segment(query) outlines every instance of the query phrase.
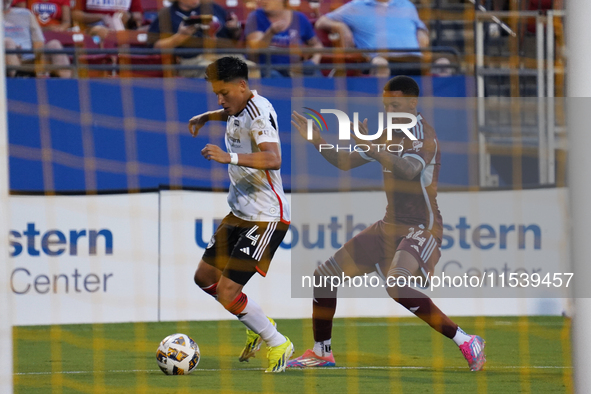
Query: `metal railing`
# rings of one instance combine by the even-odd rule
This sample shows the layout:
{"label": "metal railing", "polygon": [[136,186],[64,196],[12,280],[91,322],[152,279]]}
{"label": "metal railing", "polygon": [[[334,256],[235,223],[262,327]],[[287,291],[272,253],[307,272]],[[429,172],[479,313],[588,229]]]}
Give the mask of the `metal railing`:
{"label": "metal railing", "polygon": [[[498,176],[491,174],[491,146],[500,144],[537,145],[539,180],[540,185],[551,185],[555,184],[557,138],[562,137],[556,133],[564,131],[564,127],[556,126],[556,106],[552,99],[555,95],[556,81],[557,75],[561,73],[555,66],[557,60],[555,50],[556,44],[554,24],[556,18],[564,18],[566,12],[557,10],[549,10],[544,13],[536,11],[475,12],[476,23],[475,30],[476,52],[475,72],[477,87],[478,109],[479,173],[480,187],[498,186]],[[537,94],[537,106],[536,110],[537,124],[533,126],[514,125],[503,132],[497,126],[495,132],[491,132],[487,124],[486,84],[484,80],[488,77],[508,77],[512,87],[523,77],[535,78],[535,83]],[[535,68],[527,68],[521,63],[517,63],[511,58],[519,58],[519,54],[506,59],[507,64],[495,67],[486,60],[485,52],[486,44],[485,23],[492,23],[493,19],[501,20],[521,20],[528,18],[535,20],[535,54]],[[520,130],[515,133],[515,126]],[[531,131],[536,132],[533,137]],[[512,39],[517,39],[515,35]]]}
{"label": "metal railing", "polygon": [[[461,56],[456,49],[449,47],[441,47],[409,49],[393,48],[370,50],[351,48],[327,48],[319,49],[313,48],[289,49],[269,48],[256,50],[237,48],[210,49],[196,48],[184,48],[164,49],[142,48],[93,49],[67,47],[62,49],[41,49],[36,51],[19,49],[5,50],[6,54],[26,54],[47,55],[64,54],[69,56],[72,60],[71,64],[66,66],[62,65],[43,64],[41,71],[38,64],[25,64],[18,66],[7,66],[7,71],[19,71],[33,73],[37,71],[48,72],[65,69],[77,70],[81,67],[89,71],[106,71],[115,74],[123,70],[128,71],[168,71],[173,72],[181,70],[203,70],[205,66],[181,64],[174,62],[159,64],[120,64],[115,60],[120,55],[154,55],[192,57],[206,54],[211,55],[219,54],[238,55],[257,59],[260,54],[266,57],[266,62],[257,65],[263,71],[268,72],[272,69],[283,70],[295,69],[300,70],[330,70],[334,69],[349,70],[372,70],[380,67],[369,62],[369,57],[362,57],[369,54],[390,55],[389,67],[393,71],[412,68],[424,72],[441,69],[450,69],[456,72],[461,71]],[[272,55],[310,56],[314,54],[321,54],[333,62],[314,64],[271,64]],[[89,56],[108,55],[113,57],[112,64],[93,64],[84,62]],[[412,55],[415,54],[416,62],[395,62],[396,56]],[[443,55],[450,60],[450,64],[433,64],[431,60],[435,57]],[[353,55],[360,56],[353,62],[349,57]]]}

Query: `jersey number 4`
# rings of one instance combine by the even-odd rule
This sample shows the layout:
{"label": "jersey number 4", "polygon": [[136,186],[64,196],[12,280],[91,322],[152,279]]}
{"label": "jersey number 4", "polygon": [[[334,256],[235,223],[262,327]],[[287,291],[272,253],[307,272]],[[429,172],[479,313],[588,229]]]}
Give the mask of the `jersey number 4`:
{"label": "jersey number 4", "polygon": [[260,236],[260,234],[258,234],[254,235],[254,234],[259,227],[260,226],[256,225],[250,229],[246,235],[246,238],[252,240],[251,245],[255,246]]}

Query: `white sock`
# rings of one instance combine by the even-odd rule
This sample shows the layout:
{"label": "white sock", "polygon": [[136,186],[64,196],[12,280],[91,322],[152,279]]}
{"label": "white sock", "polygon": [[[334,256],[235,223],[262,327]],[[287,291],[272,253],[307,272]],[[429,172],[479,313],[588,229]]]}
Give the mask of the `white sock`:
{"label": "white sock", "polygon": [[459,346],[468,341],[470,341],[471,337],[471,336],[467,334],[458,326],[455,336],[452,338],[455,343]]}
{"label": "white sock", "polygon": [[272,324],[262,310],[262,309],[257,303],[250,299],[248,299],[245,307],[238,317],[239,320],[247,327],[261,336],[268,346],[273,347],[284,343],[287,339],[281,334],[277,330]]}
{"label": "white sock", "polygon": [[330,339],[320,342],[315,342],[313,349],[314,352],[317,356],[322,357],[329,356],[332,352],[331,343],[331,339]]}

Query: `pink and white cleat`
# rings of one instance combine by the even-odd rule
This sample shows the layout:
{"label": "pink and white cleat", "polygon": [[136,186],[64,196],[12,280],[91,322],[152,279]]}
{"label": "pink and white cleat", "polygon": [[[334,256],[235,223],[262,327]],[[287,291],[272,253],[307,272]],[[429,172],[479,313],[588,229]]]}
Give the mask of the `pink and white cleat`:
{"label": "pink and white cleat", "polygon": [[481,371],[486,361],[484,350],[485,346],[485,342],[480,336],[472,335],[470,340],[465,342],[461,345],[459,347],[462,353],[468,362],[471,371]]}
{"label": "pink and white cleat", "polygon": [[313,350],[308,349],[303,355],[287,362],[287,368],[299,368],[322,367],[332,367],[336,365],[334,357],[331,352],[329,356],[321,357],[316,355]]}

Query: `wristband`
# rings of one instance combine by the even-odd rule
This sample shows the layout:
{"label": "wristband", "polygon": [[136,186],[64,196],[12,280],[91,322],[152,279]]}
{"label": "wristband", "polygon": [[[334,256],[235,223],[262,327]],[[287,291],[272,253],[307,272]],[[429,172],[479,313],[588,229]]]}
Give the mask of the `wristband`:
{"label": "wristband", "polygon": [[235,165],[239,164],[238,163],[238,154],[236,153],[230,153],[230,164]]}
{"label": "wristband", "polygon": [[360,151],[358,151],[358,153],[361,157],[367,161],[376,161],[376,160],[368,155],[364,152]]}

